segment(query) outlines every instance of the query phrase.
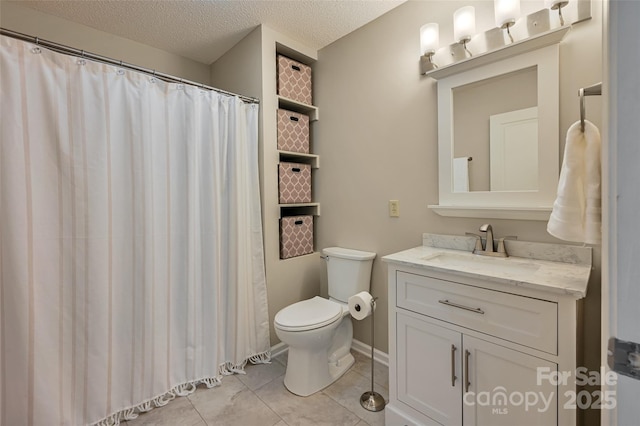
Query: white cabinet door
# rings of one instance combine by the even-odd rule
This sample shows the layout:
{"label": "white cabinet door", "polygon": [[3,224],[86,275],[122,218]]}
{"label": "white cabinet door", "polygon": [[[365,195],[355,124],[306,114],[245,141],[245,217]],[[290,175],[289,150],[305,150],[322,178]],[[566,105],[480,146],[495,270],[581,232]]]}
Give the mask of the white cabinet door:
{"label": "white cabinet door", "polygon": [[397,389],[398,399],[439,423],[443,425],[462,425],[461,399],[462,381],[461,359],[462,337],[460,333],[444,328],[402,313],[397,312]]}
{"label": "white cabinet door", "polygon": [[557,394],[558,388],[545,379],[538,382],[538,368],[545,368],[547,373],[557,371],[557,365],[545,360],[472,337],[463,335],[462,363],[464,372],[463,395],[463,417],[465,426],[531,426],[536,425],[545,426],[557,424]]}

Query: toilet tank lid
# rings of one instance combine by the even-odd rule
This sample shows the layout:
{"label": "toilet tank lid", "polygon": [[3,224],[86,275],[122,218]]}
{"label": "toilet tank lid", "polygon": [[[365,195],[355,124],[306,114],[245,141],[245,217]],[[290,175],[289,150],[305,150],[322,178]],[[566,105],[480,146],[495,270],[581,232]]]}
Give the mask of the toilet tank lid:
{"label": "toilet tank lid", "polygon": [[323,254],[327,256],[332,256],[345,259],[358,260],[370,260],[375,258],[376,253],[357,250],[345,248],[337,247],[331,247],[323,249]]}

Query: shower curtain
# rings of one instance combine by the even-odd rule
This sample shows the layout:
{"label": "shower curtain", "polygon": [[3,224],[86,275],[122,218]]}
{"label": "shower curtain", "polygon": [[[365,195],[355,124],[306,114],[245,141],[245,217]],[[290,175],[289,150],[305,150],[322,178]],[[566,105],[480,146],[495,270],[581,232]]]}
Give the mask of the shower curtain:
{"label": "shower curtain", "polygon": [[199,383],[216,386],[224,375],[242,370],[247,361],[267,362],[269,358],[269,334],[257,162],[257,106],[232,97],[186,85],[166,83],[151,76],[54,52],[2,35],[0,80],[1,112],[0,169],[0,424],[5,425],[50,425],[113,424],[188,393]]}

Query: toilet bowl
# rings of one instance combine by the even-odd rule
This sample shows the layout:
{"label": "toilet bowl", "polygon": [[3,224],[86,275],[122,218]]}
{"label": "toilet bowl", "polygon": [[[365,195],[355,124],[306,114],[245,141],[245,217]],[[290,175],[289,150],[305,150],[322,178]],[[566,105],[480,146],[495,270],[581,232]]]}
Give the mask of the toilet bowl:
{"label": "toilet bowl", "polygon": [[329,287],[329,298],[315,297],[295,303],[284,308],[277,313],[274,320],[275,334],[289,347],[287,367],[284,382],[287,389],[293,393],[302,396],[308,396],[328,386],[344,374],[354,363],[354,359],[350,352],[353,334],[353,328],[347,304],[348,297],[361,291],[369,291],[371,267],[375,253],[333,247],[322,250],[327,263]]}
{"label": "toilet bowl", "polygon": [[275,319],[275,330],[278,337],[289,346],[287,369],[285,375],[284,384],[292,393],[302,396],[308,396],[324,388],[332,383],[347,371],[354,364],[354,359],[350,352],[353,331],[348,307],[334,301],[316,296],[312,298],[289,306],[278,313]]}

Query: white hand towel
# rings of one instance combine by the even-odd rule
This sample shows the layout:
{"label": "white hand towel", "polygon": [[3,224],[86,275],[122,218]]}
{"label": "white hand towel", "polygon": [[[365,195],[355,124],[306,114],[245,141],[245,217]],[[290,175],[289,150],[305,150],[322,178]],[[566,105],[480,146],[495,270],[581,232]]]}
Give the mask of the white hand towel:
{"label": "white hand towel", "polygon": [[600,134],[596,126],[589,121],[585,121],[585,129],[584,134],[580,128],[580,120],[569,128],[567,136],[557,195],[548,225],[547,230],[551,235],[567,241],[582,242],[589,244],[599,244],[601,240],[601,145]]}
{"label": "white hand towel", "polygon": [[453,192],[469,192],[469,157],[461,157],[453,159]]}

